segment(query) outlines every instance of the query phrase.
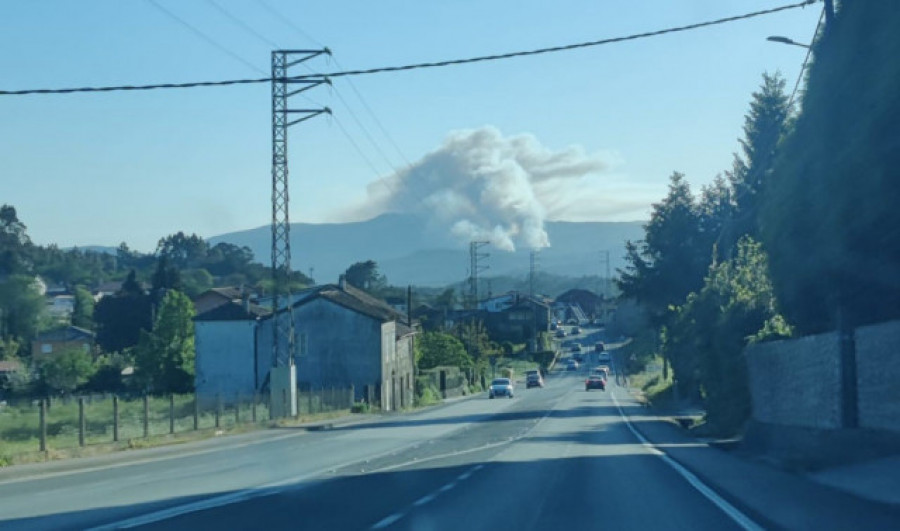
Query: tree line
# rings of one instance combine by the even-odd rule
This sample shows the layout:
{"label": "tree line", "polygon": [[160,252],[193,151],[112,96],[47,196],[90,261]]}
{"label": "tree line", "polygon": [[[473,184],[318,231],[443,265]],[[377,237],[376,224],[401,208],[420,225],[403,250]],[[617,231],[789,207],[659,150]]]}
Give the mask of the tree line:
{"label": "tree line", "polygon": [[745,118],[739,154],[735,154],[730,168],[694,196],[684,174],[672,174],[667,195],[653,206],[643,241],[627,242],[627,266],[619,272],[618,285],[624,297],[639,300],[650,316],[643,350],[634,354],[643,361],[659,352],[675,377],[680,395],[697,398],[707,406],[707,420],[722,432],[736,432],[750,414],[743,350],[748,343],[807,334],[900,318],[900,212],[892,202],[900,195],[900,140],[900,61],[899,10],[887,4],[843,3],[834,23],[817,37],[800,107],[795,109],[780,74],[764,74],[760,88],[754,92]]}

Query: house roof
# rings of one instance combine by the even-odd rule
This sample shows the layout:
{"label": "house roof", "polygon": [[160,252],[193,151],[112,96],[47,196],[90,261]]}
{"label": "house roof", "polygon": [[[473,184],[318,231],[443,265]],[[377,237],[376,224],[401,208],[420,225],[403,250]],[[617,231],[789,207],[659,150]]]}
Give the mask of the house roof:
{"label": "house roof", "polygon": [[247,310],[241,302],[230,302],[211,309],[195,317],[193,321],[234,321],[253,320],[267,316],[271,313],[269,309],[253,304],[249,304]]}
{"label": "house roof", "polygon": [[81,340],[85,340],[92,341],[96,335],[93,332],[79,327],[71,326],[41,333],[36,336],[35,341],[44,342],[65,342]]}
{"label": "house roof", "polygon": [[[400,313],[388,304],[346,283],[343,287],[336,285],[326,285],[318,289],[318,297],[324,298],[339,305],[385,322],[394,320],[399,322],[403,317]],[[294,304],[298,307],[313,298],[305,298]]]}
{"label": "house roof", "polygon": [[13,360],[8,360],[6,361],[0,361],[0,373],[7,373],[16,372],[22,369],[23,366],[21,362]]}

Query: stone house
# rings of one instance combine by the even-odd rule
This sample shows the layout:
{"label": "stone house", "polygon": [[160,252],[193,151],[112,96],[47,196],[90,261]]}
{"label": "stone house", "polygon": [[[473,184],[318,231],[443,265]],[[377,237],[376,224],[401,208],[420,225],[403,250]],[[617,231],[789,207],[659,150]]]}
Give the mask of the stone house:
{"label": "stone house", "polygon": [[[412,405],[414,384],[413,329],[406,324],[405,318],[385,303],[352,286],[343,283],[318,286],[294,295],[291,311],[294,321],[294,359],[299,389],[346,388],[353,385],[356,401],[370,396],[386,410],[395,410]],[[225,400],[234,400],[239,393],[245,396],[268,391],[269,372],[272,367],[287,364],[289,359],[275,360],[273,350],[273,319],[287,319],[289,313],[285,307],[273,314],[270,310],[244,302],[231,302],[197,316],[195,320],[196,355],[196,390],[202,401],[211,402],[218,396]]]}

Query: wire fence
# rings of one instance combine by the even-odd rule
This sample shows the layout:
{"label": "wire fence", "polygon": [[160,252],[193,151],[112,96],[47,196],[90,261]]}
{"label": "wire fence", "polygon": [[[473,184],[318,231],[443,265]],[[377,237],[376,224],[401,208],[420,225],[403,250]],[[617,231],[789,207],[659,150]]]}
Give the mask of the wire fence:
{"label": "wire fence", "polygon": [[[266,424],[272,420],[268,395],[232,396],[227,401],[218,396],[201,397],[191,394],[156,396],[118,396],[109,393],[51,398],[29,399],[0,403],[0,466],[26,454],[42,454],[105,444],[139,445],[141,440],[207,430],[230,430],[243,425]],[[354,393],[352,387],[297,390],[296,418],[305,417],[351,409],[354,404]]]}

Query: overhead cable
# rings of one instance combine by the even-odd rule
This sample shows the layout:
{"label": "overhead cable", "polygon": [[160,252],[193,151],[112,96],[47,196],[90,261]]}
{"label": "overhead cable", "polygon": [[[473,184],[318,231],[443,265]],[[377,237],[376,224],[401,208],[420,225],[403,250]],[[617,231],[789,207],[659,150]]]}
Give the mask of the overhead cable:
{"label": "overhead cable", "polygon": [[[366,69],[340,71],[291,77],[287,80],[307,79],[314,77],[345,77],[414,70],[501,60],[572,50],[647,38],[673,33],[682,32],[753,18],[802,7],[815,3],[820,0],[803,0],[803,1],[778,7],[710,21],[625,36],[538,49],[459,59]],[[263,78],[179,83],[169,83],[142,85],[133,85],[47,89],[3,90],[0,95],[61,94],[75,93],[125,91],[204,87],[262,83],[273,81],[271,77]]]}

